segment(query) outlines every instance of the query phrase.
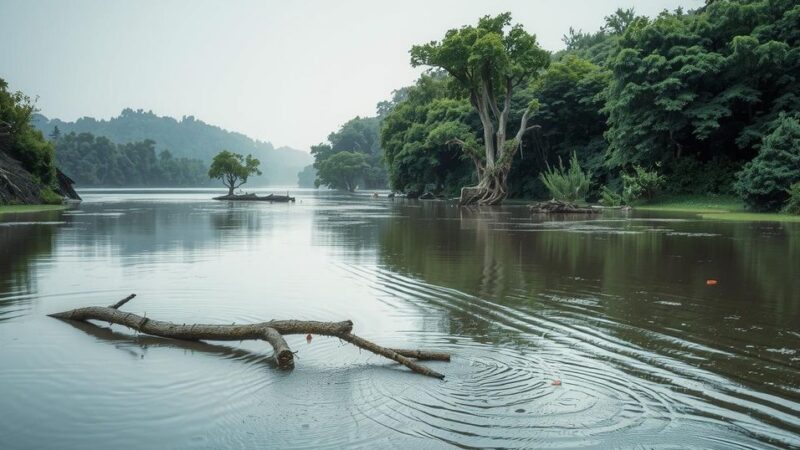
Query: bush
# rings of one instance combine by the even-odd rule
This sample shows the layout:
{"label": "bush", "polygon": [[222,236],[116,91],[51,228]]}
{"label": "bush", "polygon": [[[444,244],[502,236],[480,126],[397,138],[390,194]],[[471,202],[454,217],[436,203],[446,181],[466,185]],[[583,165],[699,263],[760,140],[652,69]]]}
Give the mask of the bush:
{"label": "bush", "polygon": [[760,211],[774,211],[780,209],[789,197],[789,189],[792,184],[800,181],[800,123],[794,118],[787,116],[783,116],[779,119],[780,124],[772,133],[765,138],[758,154],[754,159],[745,165],[743,169],[738,175],[738,179],[735,185],[735,190],[749,208]]}
{"label": "bush", "polygon": [[664,168],[667,182],[664,187],[664,191],[670,194],[680,195],[687,194],[706,194],[735,195],[733,188],[737,172],[741,170],[743,163],[738,163],[724,157],[716,157],[710,161],[702,162],[691,156],[686,156],[679,159],[670,161]]}
{"label": "bush", "polygon": [[793,184],[789,190],[787,190],[789,197],[784,207],[783,211],[789,214],[800,215],[800,182],[798,182]]}
{"label": "bush", "polygon": [[60,195],[55,192],[50,188],[45,188],[39,193],[43,203],[56,205],[64,203],[64,198]]}
{"label": "bush", "polygon": [[640,166],[634,165],[634,175],[622,174],[624,188],[622,198],[627,203],[641,199],[648,201],[653,199],[659,192],[665,181],[665,177],[661,175],[655,170],[648,171]]}
{"label": "bush", "polygon": [[601,196],[600,203],[605,206],[620,206],[624,203],[622,195],[618,194],[606,186],[602,186],[601,191]]}
{"label": "bush", "polygon": [[540,174],[540,178],[554,199],[564,201],[568,201],[572,202],[584,199],[589,189],[590,183],[590,174],[581,169],[579,162],[574,152],[570,160],[570,166],[569,171],[565,169],[559,157],[559,168],[549,168],[544,172]]}

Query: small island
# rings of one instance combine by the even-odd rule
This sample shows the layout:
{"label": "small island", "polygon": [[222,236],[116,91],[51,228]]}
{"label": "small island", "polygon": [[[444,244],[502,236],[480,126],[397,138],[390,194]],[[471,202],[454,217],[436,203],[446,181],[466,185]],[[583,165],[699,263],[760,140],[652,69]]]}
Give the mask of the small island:
{"label": "small island", "polygon": [[258,196],[253,193],[235,194],[235,190],[247,182],[249,176],[256,174],[260,175],[261,171],[259,169],[260,161],[249,153],[246,157],[240,154],[231,152],[227,150],[223,150],[213,158],[208,174],[210,178],[219,179],[228,189],[228,194],[212,198],[216,200],[241,201],[286,202],[294,202],[295,198],[288,195],[280,195],[270,194],[266,196]]}

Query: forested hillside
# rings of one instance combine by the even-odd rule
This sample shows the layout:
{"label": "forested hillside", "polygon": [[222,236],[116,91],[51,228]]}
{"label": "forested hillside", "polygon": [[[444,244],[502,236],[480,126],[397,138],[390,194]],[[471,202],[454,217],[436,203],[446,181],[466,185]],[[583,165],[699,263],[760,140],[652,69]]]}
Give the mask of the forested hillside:
{"label": "forested hillside", "polygon": [[[517,145],[507,180],[509,196],[551,197],[541,177],[574,154],[591,181],[586,198],[597,201],[603,192],[618,199],[642,187],[635,183],[655,182],[661,191],[673,194],[737,194],[753,209],[778,209],[788,197],[788,188],[800,179],[800,130],[800,4],[792,0],[711,0],[697,11],[666,11],[653,18],[637,16],[633,10],[619,10],[606,18],[604,27],[595,33],[570,30],[564,38],[566,49],[550,56],[548,62],[510,96],[510,115],[505,128],[488,133],[495,140],[515,131],[525,111],[530,111],[529,127]],[[477,25],[449,31],[443,40],[412,48],[412,63],[430,68],[384,118],[380,135],[392,189],[414,193],[424,189],[451,194],[477,181],[475,166],[487,163],[485,156],[465,150],[485,146],[485,123],[502,111],[489,109],[489,103],[503,105],[505,93],[496,87],[530,66],[513,42],[525,36],[521,28],[512,25],[508,15],[482,18]],[[488,83],[489,98],[483,104],[479,94],[468,96],[471,83]],[[490,36],[507,45],[494,47],[482,36]],[[774,151],[784,163],[763,163],[772,157]],[[537,48],[534,36],[529,53]],[[482,107],[487,116],[478,119]],[[770,198],[767,203],[752,200]]]}
{"label": "forested hillside", "polygon": [[120,144],[116,144],[107,138],[86,133],[77,133],[62,134],[56,131],[50,137],[55,146],[56,161],[59,167],[66,173],[81,187],[112,187],[135,186],[160,187],[192,187],[210,185],[211,181],[207,175],[208,165],[201,160],[174,156],[168,149],[157,152],[155,142],[150,140]]}
{"label": "forested hillside", "polygon": [[157,154],[167,149],[174,158],[198,159],[208,164],[216,153],[223,149],[242,154],[251,154],[261,160],[263,175],[252,179],[253,184],[269,184],[294,185],[297,181],[296,174],[311,162],[312,158],[308,153],[286,147],[274,148],[271,143],[254,140],[240,133],[228,131],[216,126],[208,124],[191,116],[186,116],[179,120],[169,117],[156,115],[151,111],[124,109],[119,116],[106,120],[98,120],[87,116],[74,122],[67,122],[57,119],[49,119],[41,115],[36,115],[31,122],[46,135],[51,135],[57,126],[62,136],[71,133],[90,133],[99,137],[105,137],[115,144],[125,144],[153,140]]}

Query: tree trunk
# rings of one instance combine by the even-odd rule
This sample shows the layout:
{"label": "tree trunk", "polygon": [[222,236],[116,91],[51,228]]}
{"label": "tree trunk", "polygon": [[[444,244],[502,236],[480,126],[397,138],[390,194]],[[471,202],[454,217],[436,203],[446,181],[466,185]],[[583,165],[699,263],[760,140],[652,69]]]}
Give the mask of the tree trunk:
{"label": "tree trunk", "polygon": [[282,336],[289,334],[312,334],[337,337],[358,347],[396,361],[417,373],[443,380],[445,376],[410,359],[450,361],[449,353],[386,348],[352,334],[353,323],[349,320],[340,322],[329,322],[286,320],[279,320],[243,325],[188,324],[179,325],[120,311],[117,309],[136,296],[131,295],[109,307],[85,307],[49,315],[52,317],[67,320],[84,321],[93,320],[122,325],[142,333],[167,338],[192,341],[207,340],[232,341],[251,340],[265,340],[273,347],[275,360],[280,367],[289,368],[294,366],[294,354]]}
{"label": "tree trunk", "polygon": [[501,204],[507,197],[507,178],[510,167],[502,167],[496,166],[493,174],[486,171],[483,178],[476,186],[464,187],[462,188],[459,202],[461,206],[474,204],[491,206]]}
{"label": "tree trunk", "polygon": [[228,196],[234,196],[234,187],[235,186],[231,185],[227,187],[229,188]]}

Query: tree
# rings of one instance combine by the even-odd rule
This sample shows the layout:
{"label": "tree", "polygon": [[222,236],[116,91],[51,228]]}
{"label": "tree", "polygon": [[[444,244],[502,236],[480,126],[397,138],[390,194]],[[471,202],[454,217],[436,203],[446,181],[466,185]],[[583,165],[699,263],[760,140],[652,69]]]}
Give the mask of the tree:
{"label": "tree", "polygon": [[346,190],[352,192],[356,190],[358,180],[362,178],[365,172],[369,167],[366,156],[362,153],[346,151],[342,151],[333,155],[319,163],[318,168],[317,179],[315,182],[316,186],[324,185],[334,189]]}
{"label": "tree", "polygon": [[[354,152],[363,154],[368,167],[363,172],[360,180],[366,188],[385,188],[387,184],[387,176],[383,161],[383,152],[380,145],[379,131],[382,117],[361,117],[357,116],[347,122],[338,130],[329,134],[327,144],[322,143],[311,147],[311,153],[315,159],[314,168],[319,169],[323,161],[340,152]],[[391,109],[391,103],[385,104],[380,104],[378,109],[385,110]]]}
{"label": "tree", "polygon": [[465,140],[474,139],[475,133],[480,131],[480,124],[468,101],[450,94],[447,88],[451,81],[448,75],[440,73],[421,76],[415,86],[405,89],[405,98],[394,106],[384,117],[381,132],[381,142],[389,176],[390,187],[395,191],[418,194],[425,191],[453,193],[471,180],[471,163],[456,146],[449,143],[456,135]]}
{"label": "tree", "polygon": [[773,211],[780,209],[789,197],[789,189],[795,183],[800,181],[800,122],[795,118],[783,116],[777,129],[765,139],[757,157],[745,165],[743,170],[738,174],[738,178],[735,188],[748,206],[754,210]]}
{"label": "tree", "polygon": [[223,150],[214,157],[208,172],[208,177],[221,180],[229,190],[228,196],[234,195],[234,190],[247,182],[247,179],[254,174],[262,174],[258,168],[260,161],[249,154],[245,157],[240,154]]}
{"label": "tree", "polygon": [[309,188],[315,186],[315,181],[317,176],[317,172],[313,165],[308,165],[301,171],[297,173],[298,181],[298,186],[302,188]]}
{"label": "tree", "polygon": [[9,154],[13,158],[19,161],[25,169],[35,176],[42,185],[54,187],[56,170],[54,159],[55,152],[52,144],[43,137],[40,131],[31,126],[31,118],[36,110],[35,105],[31,98],[20,92],[9,92],[7,82],[0,77],[0,136],[4,141],[3,146],[0,150]]}
{"label": "tree", "polygon": [[525,106],[518,128],[512,139],[506,139],[510,126],[508,122],[514,90],[536,76],[549,62],[549,53],[538,46],[535,36],[525,32],[520,24],[510,27],[511,13],[504,13],[495,17],[487,16],[480,19],[477,26],[466,26],[448,31],[442,41],[414,46],[411,50],[411,62],[414,67],[424,65],[442,69],[451,75],[465,92],[479,116],[483,130],[483,153],[476,144],[454,136],[464,152],[474,161],[479,182],[476,186],[462,188],[460,204],[500,204],[507,196],[507,179],[513,159],[528,128],[528,117],[536,108],[535,101]]}

